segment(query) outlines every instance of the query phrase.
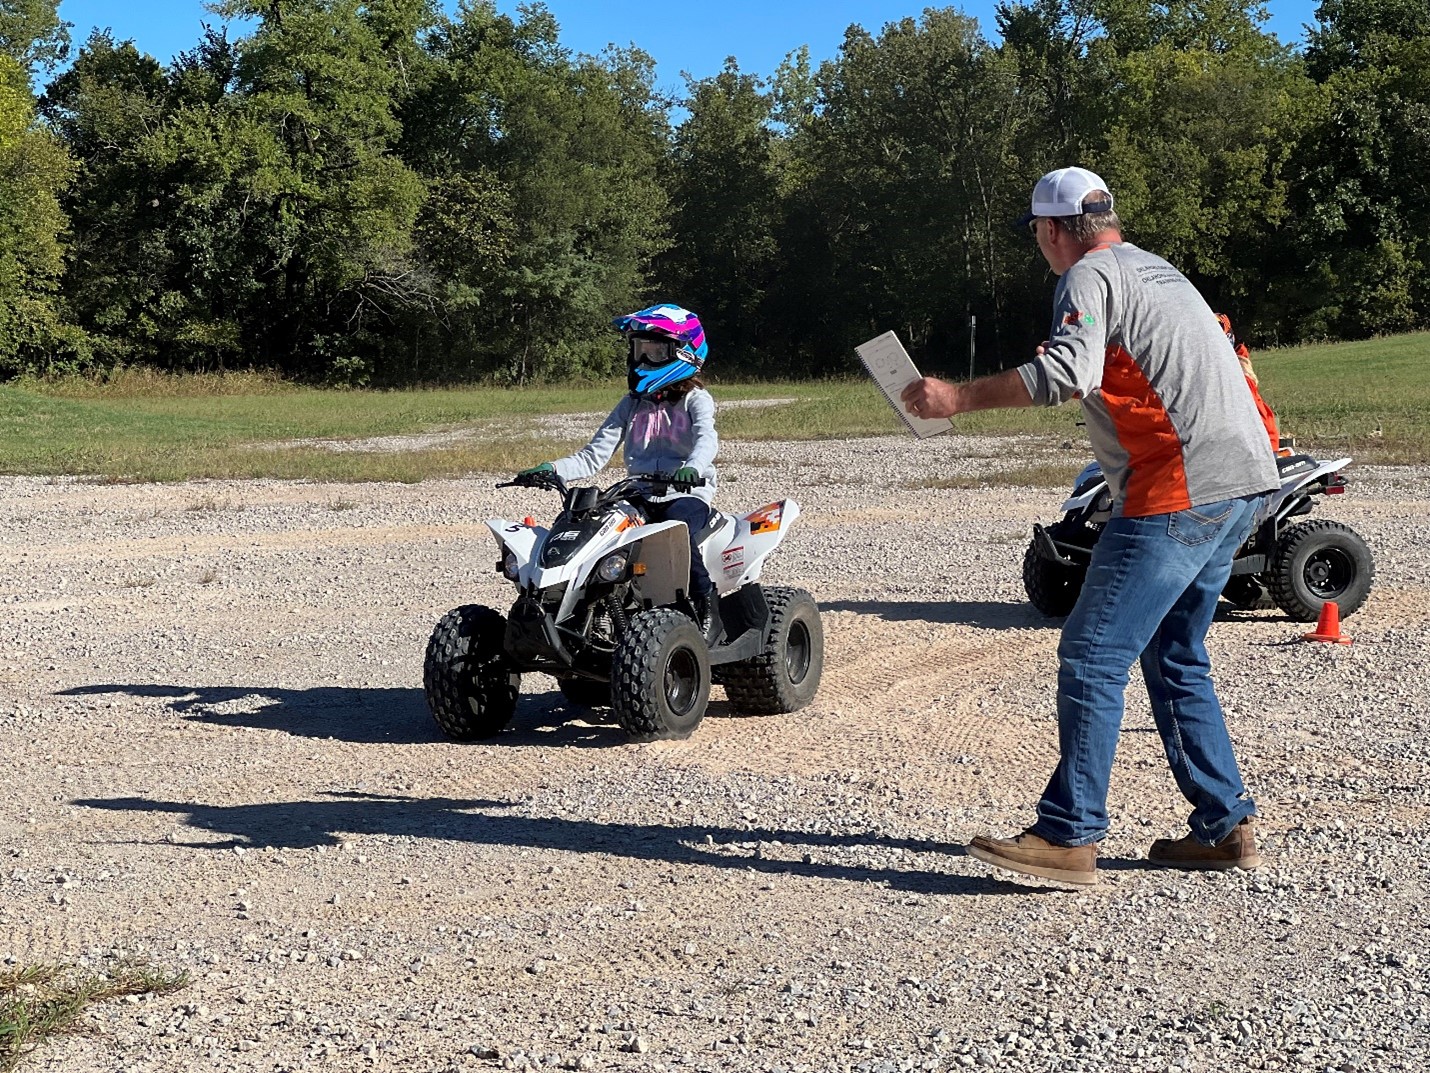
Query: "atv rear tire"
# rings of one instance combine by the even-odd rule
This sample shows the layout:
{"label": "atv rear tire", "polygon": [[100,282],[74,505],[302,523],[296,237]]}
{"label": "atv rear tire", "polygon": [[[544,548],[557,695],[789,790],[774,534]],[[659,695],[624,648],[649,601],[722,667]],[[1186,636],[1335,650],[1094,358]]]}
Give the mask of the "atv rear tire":
{"label": "atv rear tire", "polygon": [[1361,607],[1368,596],[1374,576],[1374,561],[1368,545],[1356,532],[1344,524],[1326,519],[1314,519],[1288,528],[1280,537],[1273,553],[1270,574],[1270,590],[1277,606],[1291,619],[1306,622],[1316,621],[1324,602],[1336,602],[1341,617],[1349,616]]}
{"label": "atv rear tire", "polygon": [[1222,592],[1222,598],[1239,610],[1248,611],[1268,610],[1275,606],[1275,602],[1266,587],[1256,575],[1248,574],[1230,576]]}
{"label": "atv rear tire", "polygon": [[711,682],[708,650],[699,629],[688,616],[670,609],[659,608],[635,614],[612,656],[611,701],[614,718],[634,741],[687,738],[704,716],[708,704]]}
{"label": "atv rear tire", "polygon": [[607,708],[612,705],[611,684],[590,679],[574,678],[561,678],[557,681],[561,692],[571,706],[586,709]]}
{"label": "atv rear tire", "polygon": [[1035,542],[1030,542],[1024,556],[1022,573],[1025,590],[1030,601],[1037,610],[1049,617],[1064,617],[1071,612],[1080,594],[1086,575],[1086,566],[1070,566],[1048,559],[1041,555]]}
{"label": "atv rear tire", "polygon": [[486,606],[466,605],[449,611],[436,626],[428,642],[424,663],[424,691],[429,710],[445,735],[457,741],[492,737],[501,731],[512,718],[519,693],[520,675],[513,670],[504,652],[505,618],[500,613]]}
{"label": "atv rear tire", "polygon": [[810,704],[818,689],[822,673],[824,643],[820,613],[816,601],[805,590],[783,587],[768,587],[763,590],[771,613],[769,638],[760,653],[750,659],[721,666],[721,679],[732,707],[746,714],[779,714],[792,712]]}

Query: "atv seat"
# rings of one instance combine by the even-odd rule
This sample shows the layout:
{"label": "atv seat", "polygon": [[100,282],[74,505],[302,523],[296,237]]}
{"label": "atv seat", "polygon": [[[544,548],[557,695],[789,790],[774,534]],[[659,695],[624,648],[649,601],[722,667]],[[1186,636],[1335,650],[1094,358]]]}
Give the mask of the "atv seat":
{"label": "atv seat", "polygon": [[1308,472],[1316,467],[1319,463],[1312,456],[1305,454],[1298,454],[1276,458],[1279,476],[1283,477],[1304,471]]}

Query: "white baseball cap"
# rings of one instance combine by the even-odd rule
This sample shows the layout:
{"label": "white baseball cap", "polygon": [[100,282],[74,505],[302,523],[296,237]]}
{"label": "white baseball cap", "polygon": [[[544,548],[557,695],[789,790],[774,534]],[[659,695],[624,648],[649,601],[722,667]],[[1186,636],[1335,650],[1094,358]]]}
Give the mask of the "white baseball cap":
{"label": "white baseball cap", "polygon": [[1049,172],[1040,178],[1033,191],[1030,211],[1017,222],[1024,227],[1036,217],[1065,217],[1112,210],[1114,201],[1106,183],[1095,172],[1079,167],[1066,167]]}

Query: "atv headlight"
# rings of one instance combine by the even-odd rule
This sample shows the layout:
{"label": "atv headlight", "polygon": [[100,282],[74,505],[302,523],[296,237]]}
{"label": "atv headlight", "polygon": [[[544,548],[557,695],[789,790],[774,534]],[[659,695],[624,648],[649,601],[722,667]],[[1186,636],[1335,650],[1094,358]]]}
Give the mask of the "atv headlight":
{"label": "atv headlight", "polygon": [[609,555],[599,562],[594,572],[595,577],[602,582],[611,583],[617,582],[624,576],[627,563],[626,553],[622,551]]}
{"label": "atv headlight", "polygon": [[519,568],[515,554],[508,548],[504,554],[502,564],[502,572],[507,579],[513,581],[517,580],[519,573]]}

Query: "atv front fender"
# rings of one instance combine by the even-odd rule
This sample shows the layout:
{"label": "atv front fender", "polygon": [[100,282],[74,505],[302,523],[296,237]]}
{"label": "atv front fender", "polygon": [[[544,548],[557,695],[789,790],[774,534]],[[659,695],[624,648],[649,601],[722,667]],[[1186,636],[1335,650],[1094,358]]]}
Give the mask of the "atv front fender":
{"label": "atv front fender", "polygon": [[503,519],[488,519],[485,523],[501,547],[512,551],[516,557],[518,564],[523,566],[531,561],[535,549],[545,537],[548,530],[544,527],[528,525]]}

